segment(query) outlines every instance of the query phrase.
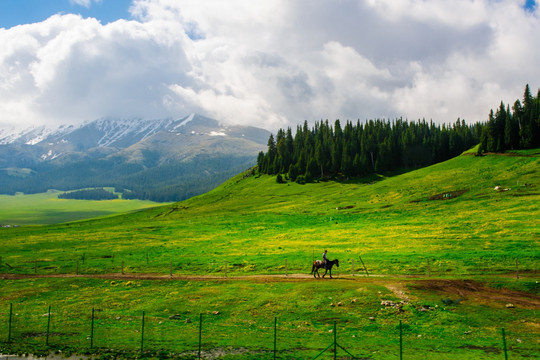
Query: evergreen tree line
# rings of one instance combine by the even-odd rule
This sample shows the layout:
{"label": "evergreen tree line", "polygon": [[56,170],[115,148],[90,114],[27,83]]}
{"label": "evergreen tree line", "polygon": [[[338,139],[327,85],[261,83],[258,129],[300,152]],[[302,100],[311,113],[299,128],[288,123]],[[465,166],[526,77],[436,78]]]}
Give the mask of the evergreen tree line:
{"label": "evergreen tree line", "polygon": [[515,101],[511,109],[502,102],[496,112],[490,111],[488,120],[483,129],[481,136],[479,148],[479,152],[502,152],[507,150],[526,149],[535,148],[540,146],[540,88],[536,97],[533,97],[528,85],[526,85],[523,97],[523,104],[519,99]]}
{"label": "evergreen tree line", "polygon": [[333,126],[329,124],[328,120],[317,122],[313,128],[308,128],[307,122],[297,128],[294,137],[290,128],[278,131],[275,138],[272,134],[268,141],[268,151],[258,153],[258,171],[267,174],[286,174],[292,180],[300,183],[328,177],[355,177],[396,170],[422,167],[454,157],[478,143],[482,129],[481,125],[468,126],[464,121],[459,119],[452,126],[438,125],[428,121],[409,122],[400,118],[394,121],[380,120],[371,120],[365,123],[347,121],[343,129],[339,120],[336,120]]}
{"label": "evergreen tree line", "polygon": [[404,169],[418,168],[447,160],[458,155],[475,145],[480,143],[478,152],[499,152],[512,149],[534,148],[540,146],[540,89],[536,98],[532,96],[528,84],[525,89],[523,104],[518,100],[514,103],[513,112],[502,103],[496,113],[490,112],[487,123],[477,123],[470,125],[459,119],[453,124],[436,125],[431,121],[409,122],[401,118],[391,121],[376,119],[364,123],[347,121],[343,128],[338,119],[332,126],[327,120],[316,122],[313,128],[308,127],[307,120],[302,126],[298,126],[293,137],[291,128],[278,130],[275,138],[271,134],[268,141],[268,151],[259,153],[257,161],[259,171],[265,174],[278,175],[278,182],[283,180],[282,174],[299,183],[312,181],[318,179],[337,177],[359,177]]}
{"label": "evergreen tree line", "polygon": [[96,189],[87,189],[70,192],[68,192],[58,195],[58,199],[68,199],[89,200],[107,200],[118,199],[118,195],[112,193],[102,188],[98,188]]}

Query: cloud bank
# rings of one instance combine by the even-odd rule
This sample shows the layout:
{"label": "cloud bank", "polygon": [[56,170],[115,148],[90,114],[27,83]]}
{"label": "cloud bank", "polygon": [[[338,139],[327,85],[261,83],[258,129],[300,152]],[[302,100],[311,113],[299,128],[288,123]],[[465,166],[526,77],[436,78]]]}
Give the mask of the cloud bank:
{"label": "cloud bank", "polygon": [[[133,18],[103,25],[95,19],[69,14],[53,16],[43,22],[0,30],[0,126],[77,123],[107,116],[150,118],[179,117],[195,111],[229,123],[259,126],[271,129],[319,119],[357,119],[406,117],[412,120],[425,117],[440,123],[454,122],[459,116],[470,122],[485,121],[490,108],[496,107],[499,101],[512,102],[521,95],[526,82],[535,91],[540,84],[540,51],[537,45],[540,38],[540,13],[538,6],[525,10],[525,1],[509,0],[342,0],[338,2],[303,0],[229,0],[135,0],[130,10]],[[91,1],[77,0],[82,6],[90,6]]]}

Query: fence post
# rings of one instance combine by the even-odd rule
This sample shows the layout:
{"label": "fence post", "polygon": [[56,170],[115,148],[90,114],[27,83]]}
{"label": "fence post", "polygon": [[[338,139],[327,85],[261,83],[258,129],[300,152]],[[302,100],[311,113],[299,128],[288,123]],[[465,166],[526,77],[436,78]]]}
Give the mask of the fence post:
{"label": "fence post", "polygon": [[337,321],[334,321],[334,360],[337,360],[337,324],[336,326]]}
{"label": "fence post", "polygon": [[225,277],[227,278],[228,263],[226,260],[225,265]]}
{"label": "fence post", "polygon": [[276,360],[277,346],[277,317],[275,317],[274,328],[274,350],[273,359]]}
{"label": "fence post", "polygon": [[402,328],[402,320],[399,320],[399,352],[400,360],[404,359],[403,358],[403,345]]}
{"label": "fence post", "polygon": [[49,341],[50,325],[51,311],[51,307],[49,304],[48,313],[47,326],[46,341],[46,345],[49,346]]}
{"label": "fence post", "polygon": [[430,260],[429,257],[427,260],[428,276],[429,277],[431,277]]}
{"label": "fence post", "polygon": [[285,259],[285,276],[288,276],[288,272],[287,259]]}
{"label": "fence post", "polygon": [[501,328],[502,333],[503,347],[504,352],[505,360],[508,360],[507,348],[505,334],[505,329],[503,328]]}
{"label": "fence post", "polygon": [[354,259],[352,259],[352,275],[354,278]]}
{"label": "fence post", "polygon": [[149,263],[149,256],[147,251],[146,256],[146,262],[148,266]]}
{"label": "fence post", "polygon": [[79,272],[79,259],[77,259],[76,262],[76,273],[78,276]]}
{"label": "fence post", "polygon": [[518,258],[515,259],[516,273],[516,279],[519,279],[518,263]]}
{"label": "fence post", "polygon": [[359,254],[359,258],[363,266],[367,276],[369,277],[369,274],[367,269],[362,259],[361,260],[361,256]]}
{"label": "fence post", "polygon": [[123,276],[124,273],[124,262],[122,259],[122,269],[121,272]]}
{"label": "fence post", "polygon": [[201,359],[201,355],[202,341],[202,329],[203,317],[201,312],[200,316],[199,331],[199,342],[198,355],[198,359]]}
{"label": "fence post", "polygon": [[8,328],[8,343],[12,342],[11,341],[11,337],[12,319],[12,303],[10,303],[9,319]]}
{"label": "fence post", "polygon": [[37,260],[35,260],[34,263],[34,273],[37,274]]}
{"label": "fence post", "polygon": [[91,326],[90,343],[90,349],[94,348],[93,347],[94,333],[94,316],[95,310],[96,309],[92,308]]}
{"label": "fence post", "polygon": [[141,338],[141,353],[143,352],[144,338],[145,319],[145,311],[143,311],[142,317],[142,321]]}
{"label": "fence post", "polygon": [[172,261],[170,263],[170,276],[172,279],[172,274],[173,270]]}

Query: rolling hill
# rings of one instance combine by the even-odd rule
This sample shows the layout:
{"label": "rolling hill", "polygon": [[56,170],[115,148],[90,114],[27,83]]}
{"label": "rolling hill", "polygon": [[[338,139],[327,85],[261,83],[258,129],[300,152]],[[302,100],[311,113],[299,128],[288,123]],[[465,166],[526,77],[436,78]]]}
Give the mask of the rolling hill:
{"label": "rolling hill", "polygon": [[[45,353],[59,348],[64,353],[91,354],[102,356],[195,358],[200,348],[204,358],[256,359],[272,357],[272,337],[277,334],[278,357],[313,358],[323,351],[337,333],[340,357],[346,356],[343,348],[361,359],[397,359],[401,342],[407,359],[497,359],[504,355],[500,327],[506,330],[504,350],[510,352],[512,358],[537,358],[540,300],[538,278],[540,251],[540,151],[534,150],[510,154],[464,155],[432,166],[391,177],[375,176],[367,179],[344,182],[329,181],[302,185],[290,182],[278,184],[275,177],[243,172],[210,192],[173,204],[112,217],[47,226],[0,229],[0,242],[3,248],[0,269],[0,328],[6,328],[9,309],[16,313],[12,343],[0,342],[0,351]],[[332,279],[315,280],[310,276],[311,263],[325,249],[341,262]],[[43,314],[51,303],[52,334],[46,347]],[[89,324],[96,316],[94,348],[90,348]],[[145,324],[143,336],[140,330],[141,320]]]}
{"label": "rolling hill", "polygon": [[[71,255],[84,254],[125,256],[136,263],[148,253],[153,254],[155,270],[176,258],[183,272],[218,271],[207,267],[207,263],[249,263],[249,272],[274,273],[286,257],[290,268],[303,269],[314,250],[317,254],[328,247],[331,255],[345,259],[354,259],[358,254],[373,259],[372,268],[378,272],[389,273],[424,272],[428,256],[434,260],[441,271],[480,272],[485,270],[504,271],[512,268],[516,256],[530,271],[536,264],[539,236],[540,162],[538,153],[530,152],[526,154],[477,156],[463,155],[446,162],[393,177],[374,177],[364,181],[342,182],[324,182],[302,185],[294,183],[278,184],[274,177],[253,175],[251,171],[238,175],[210,192],[176,204],[110,218],[49,227],[24,229],[2,232],[1,237],[6,254],[15,254],[17,248],[34,249],[34,257],[44,257],[61,263],[53,266],[54,270],[62,270],[63,249],[67,246]],[[180,254],[190,259],[189,266],[179,259]],[[97,263],[95,271],[109,271]],[[495,191],[496,185],[509,191]]]}

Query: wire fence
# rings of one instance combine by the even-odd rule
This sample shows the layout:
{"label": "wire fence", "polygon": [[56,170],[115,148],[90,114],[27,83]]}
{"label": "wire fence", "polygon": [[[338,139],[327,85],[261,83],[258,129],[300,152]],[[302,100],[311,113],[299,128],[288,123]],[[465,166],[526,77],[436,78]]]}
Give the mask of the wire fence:
{"label": "wire fence", "polygon": [[91,354],[123,354],[127,357],[144,356],[170,357],[190,359],[213,359],[223,357],[234,359],[418,359],[432,358],[435,353],[437,359],[478,359],[538,358],[540,351],[539,338],[525,329],[519,334],[505,331],[498,323],[488,328],[476,328],[458,335],[442,325],[420,325],[394,320],[378,324],[372,322],[358,323],[334,319],[319,321],[301,319],[282,321],[277,318],[272,321],[246,317],[230,317],[216,312],[196,315],[189,313],[166,315],[150,312],[92,308],[67,311],[64,307],[53,306],[43,309],[27,306],[9,304],[0,310],[0,353],[47,353],[61,350],[65,353]]}
{"label": "wire fence", "polygon": [[[310,274],[315,257],[305,257],[283,258],[276,256],[259,255],[255,258],[220,260],[206,262],[174,259],[166,260],[160,255],[153,258],[151,253],[133,255],[97,254],[88,255],[84,254],[67,258],[46,258],[25,260],[18,256],[0,256],[0,274],[32,274],[36,275],[67,274],[77,275],[114,274],[152,274],[172,277],[178,275],[202,275],[222,277],[259,274],[264,275],[287,275],[297,273]],[[361,256],[350,256],[340,261],[339,267],[332,268],[332,273],[355,276],[367,276],[371,274],[388,275],[421,275],[430,277],[480,275],[489,275],[512,274],[517,278],[526,273],[537,274],[539,269],[536,257],[533,253],[530,257],[514,258],[510,257],[493,259],[479,256],[462,260],[458,259],[403,256],[390,259],[368,258]]]}

